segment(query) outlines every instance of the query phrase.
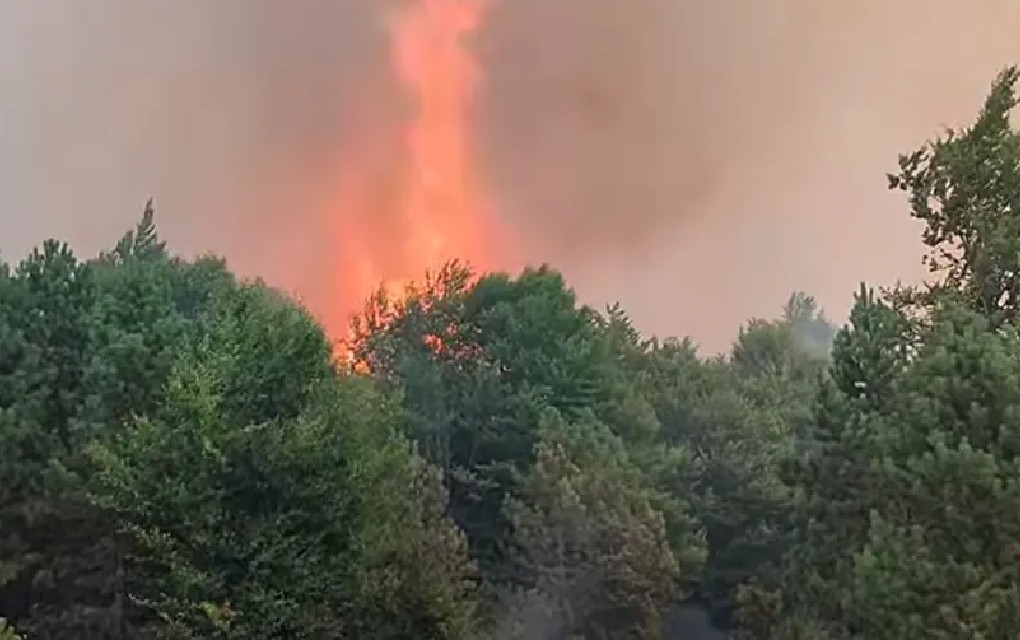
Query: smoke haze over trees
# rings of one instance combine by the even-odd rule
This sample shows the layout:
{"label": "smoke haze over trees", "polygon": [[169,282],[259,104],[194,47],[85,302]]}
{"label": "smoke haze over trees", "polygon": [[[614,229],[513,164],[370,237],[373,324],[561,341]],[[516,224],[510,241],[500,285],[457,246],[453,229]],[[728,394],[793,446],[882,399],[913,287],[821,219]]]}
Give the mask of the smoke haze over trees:
{"label": "smoke haze over trees", "polygon": [[393,298],[382,288],[365,306],[341,352],[304,308],[262,281],[240,279],[216,256],[180,257],[158,233],[151,200],[134,228],[91,259],[78,256],[67,243],[47,239],[20,261],[0,263],[0,638],[35,640],[149,639],[604,640],[719,637],[704,624],[674,614],[698,608],[739,640],[899,640],[903,638],[1014,638],[1020,628],[1019,548],[1020,454],[1020,133],[1010,124],[1020,70],[1002,70],[973,121],[902,155],[886,183],[901,199],[901,216],[917,223],[931,281],[925,286],[858,287],[848,323],[837,329],[810,295],[794,292],[771,319],[747,319],[723,355],[700,354],[690,339],[647,339],[618,304],[602,309],[582,304],[561,273],[548,266],[481,274],[453,261]]}
{"label": "smoke haze over trees", "polygon": [[[658,334],[690,333],[709,349],[722,351],[744,317],[767,314],[790,289],[811,290],[835,317],[844,317],[856,280],[917,279],[917,233],[878,178],[893,154],[965,119],[1000,62],[1020,56],[1013,33],[1020,7],[1008,0],[973,3],[915,0],[824,3],[801,0],[695,2],[684,0],[501,0],[475,42],[486,76],[479,124],[485,162],[509,233],[523,239],[529,262],[551,261],[564,270],[585,301],[622,300],[641,329]],[[195,0],[50,0],[0,3],[0,250],[19,256],[41,236],[62,235],[90,253],[131,222],[128,211],[151,193],[160,198],[164,234],[186,254],[216,246],[245,275],[259,275],[313,303],[332,285],[326,260],[328,211],[323,206],[342,171],[339,155],[369,123],[390,122],[401,109],[385,63],[386,50],[378,0],[224,0],[212,3]]]}

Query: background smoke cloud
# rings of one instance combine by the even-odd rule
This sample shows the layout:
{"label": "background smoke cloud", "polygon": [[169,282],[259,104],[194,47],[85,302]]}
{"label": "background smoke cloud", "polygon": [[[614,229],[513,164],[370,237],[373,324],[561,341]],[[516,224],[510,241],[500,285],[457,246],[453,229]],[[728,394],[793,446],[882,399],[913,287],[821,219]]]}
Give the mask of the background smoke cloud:
{"label": "background smoke cloud", "polygon": [[[822,3],[812,0],[497,0],[476,47],[488,73],[479,119],[481,151],[506,224],[528,260],[549,260],[564,269],[589,301],[620,299],[647,331],[696,335],[708,348],[723,347],[746,316],[772,313],[795,287],[815,293],[834,316],[842,313],[858,280],[914,279],[920,274],[915,232],[900,198],[885,191],[884,173],[894,167],[896,154],[973,115],[997,69],[1020,58],[1020,5],[1010,0],[848,0]],[[342,153],[368,122],[392,121],[402,106],[389,78],[382,0],[40,0],[0,0],[0,251],[11,258],[49,234],[66,237],[88,252],[109,243],[134,220],[146,196],[157,196],[163,232],[177,248],[225,252],[239,270],[297,290],[312,302],[330,285],[326,202],[343,170]]]}

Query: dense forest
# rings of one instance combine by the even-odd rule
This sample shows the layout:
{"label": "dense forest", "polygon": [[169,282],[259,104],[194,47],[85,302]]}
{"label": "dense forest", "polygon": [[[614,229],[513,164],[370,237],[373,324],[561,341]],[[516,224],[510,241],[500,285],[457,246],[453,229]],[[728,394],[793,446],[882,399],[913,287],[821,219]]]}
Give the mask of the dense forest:
{"label": "dense forest", "polygon": [[975,123],[902,156],[888,184],[908,197],[903,211],[921,222],[932,280],[923,287],[860,288],[846,325],[835,328],[807,294],[793,294],[776,319],[747,321],[726,355],[701,356],[692,340],[643,338],[621,309],[584,307],[556,270],[546,267],[510,274],[478,274],[453,262],[392,300],[381,292],[366,303],[346,342],[335,345],[303,307],[259,281],[241,281],[216,257],[182,260],[160,242],[150,205],[136,228],[95,259],[79,260],[64,243],[48,240],[21,262],[0,268],[0,638],[53,639],[600,639],[709,637],[669,621],[683,607],[700,607],[728,635],[746,640],[1012,639],[1020,630],[1020,136],[1010,125],[1017,69],[999,75]]}

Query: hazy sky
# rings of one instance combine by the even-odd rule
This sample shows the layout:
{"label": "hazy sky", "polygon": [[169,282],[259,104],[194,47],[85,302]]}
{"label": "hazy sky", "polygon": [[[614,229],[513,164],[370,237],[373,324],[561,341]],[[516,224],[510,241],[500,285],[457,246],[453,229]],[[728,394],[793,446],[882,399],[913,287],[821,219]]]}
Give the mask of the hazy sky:
{"label": "hazy sky", "polygon": [[[886,191],[885,173],[895,168],[897,154],[974,115],[996,71],[1020,59],[1020,2],[1000,0],[498,0],[476,45],[487,74],[479,121],[480,154],[507,226],[524,239],[528,259],[560,265],[589,302],[621,300],[642,328],[659,334],[692,334],[710,348],[724,347],[744,318],[774,313],[794,288],[814,293],[838,317],[861,279],[882,283],[918,277],[917,235],[900,196]],[[162,233],[180,250],[224,252],[238,269],[299,291],[311,301],[330,283],[323,203],[343,168],[338,160],[357,117],[393,111],[396,100],[388,76],[379,0],[0,0],[0,253],[11,259],[48,235],[69,239],[85,254],[112,243],[136,218],[147,195],[157,197]]]}

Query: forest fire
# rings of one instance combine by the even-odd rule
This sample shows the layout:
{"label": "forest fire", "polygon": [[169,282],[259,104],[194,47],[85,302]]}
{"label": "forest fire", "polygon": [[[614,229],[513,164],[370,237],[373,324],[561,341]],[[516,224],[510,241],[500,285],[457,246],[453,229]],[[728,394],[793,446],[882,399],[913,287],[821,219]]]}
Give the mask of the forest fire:
{"label": "forest fire", "polygon": [[404,0],[388,22],[392,71],[411,104],[411,112],[400,131],[372,132],[387,137],[386,141],[371,140],[371,146],[397,147],[373,167],[360,156],[348,155],[335,212],[338,251],[336,299],[326,321],[334,333],[345,325],[372,293],[382,286],[390,295],[399,296],[406,285],[451,259],[461,259],[482,270],[491,266],[493,219],[491,205],[474,155],[474,104],[482,73],[468,48],[467,39],[480,28],[484,15],[483,0]]}

